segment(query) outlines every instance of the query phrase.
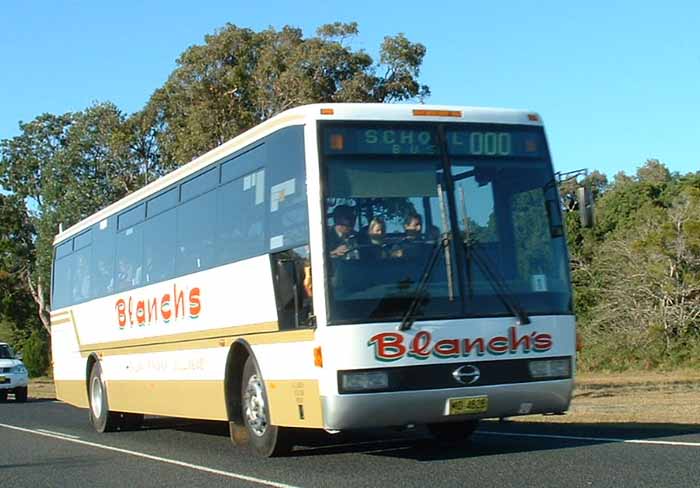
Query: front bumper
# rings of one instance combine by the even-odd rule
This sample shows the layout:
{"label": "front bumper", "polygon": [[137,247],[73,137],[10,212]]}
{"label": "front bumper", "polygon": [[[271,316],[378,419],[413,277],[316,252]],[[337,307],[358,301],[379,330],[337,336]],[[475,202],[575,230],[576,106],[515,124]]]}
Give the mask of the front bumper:
{"label": "front bumper", "polygon": [[28,386],[29,379],[27,374],[4,373],[0,373],[0,390],[11,390]]}
{"label": "front bumper", "polygon": [[[528,414],[563,412],[568,409],[573,389],[573,379],[477,387],[379,393],[346,394],[322,397],[325,429],[340,430],[362,428],[400,426],[411,424],[450,422],[470,419],[507,417]],[[488,411],[475,415],[465,415],[453,416],[445,415],[448,398],[488,395]]]}

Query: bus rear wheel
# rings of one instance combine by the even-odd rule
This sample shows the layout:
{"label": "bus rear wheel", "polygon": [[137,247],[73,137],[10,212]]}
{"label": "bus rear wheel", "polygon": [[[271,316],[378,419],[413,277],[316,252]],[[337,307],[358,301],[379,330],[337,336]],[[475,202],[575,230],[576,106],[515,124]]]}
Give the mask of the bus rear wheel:
{"label": "bus rear wheel", "polygon": [[103,433],[110,432],[126,428],[136,428],[141,425],[143,419],[143,415],[110,411],[109,406],[106,387],[101,376],[101,368],[99,363],[95,363],[91,370],[88,386],[89,412],[90,421],[97,432]]}
{"label": "bus rear wheel", "polygon": [[241,396],[242,402],[242,416],[249,438],[249,445],[256,454],[265,457],[274,457],[286,454],[292,449],[288,430],[283,427],[273,426],[270,421],[269,405],[262,377],[252,357],[248,357],[243,370],[243,376]]}
{"label": "bus rear wheel", "polygon": [[427,424],[428,429],[433,437],[439,442],[446,443],[454,443],[465,442],[470,439],[471,436],[478,426],[479,420],[470,420],[462,422],[442,423]]}

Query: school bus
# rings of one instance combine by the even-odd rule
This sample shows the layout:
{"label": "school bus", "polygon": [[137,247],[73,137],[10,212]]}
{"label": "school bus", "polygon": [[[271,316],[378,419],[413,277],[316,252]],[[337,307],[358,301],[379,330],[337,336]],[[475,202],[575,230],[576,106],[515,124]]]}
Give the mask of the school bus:
{"label": "school bus", "polygon": [[332,432],[363,428],[425,424],[437,439],[466,440],[482,418],[562,412],[568,409],[573,386],[576,340],[568,259],[560,201],[541,117],[529,111],[448,106],[364,104],[320,104],[285,111],[56,235],[52,283],[52,347],[57,398],[88,410],[93,427],[101,433],[140,425],[144,414],[228,421],[232,440],[268,457],[290,451],[299,428],[322,429]]}

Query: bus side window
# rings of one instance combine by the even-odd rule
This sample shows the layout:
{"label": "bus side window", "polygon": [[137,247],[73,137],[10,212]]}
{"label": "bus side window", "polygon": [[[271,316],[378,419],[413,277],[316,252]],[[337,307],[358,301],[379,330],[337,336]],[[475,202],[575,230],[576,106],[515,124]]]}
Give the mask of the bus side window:
{"label": "bus side window", "polygon": [[314,326],[310,276],[311,269],[308,254],[308,245],[270,255],[278,314],[279,330],[287,330]]}

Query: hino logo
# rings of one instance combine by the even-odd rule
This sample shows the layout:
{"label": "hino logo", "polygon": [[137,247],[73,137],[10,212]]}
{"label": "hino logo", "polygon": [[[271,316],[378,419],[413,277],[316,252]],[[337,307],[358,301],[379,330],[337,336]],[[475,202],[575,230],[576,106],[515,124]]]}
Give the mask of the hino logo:
{"label": "hino logo", "polygon": [[479,380],[480,376],[480,370],[476,366],[470,365],[465,365],[460,367],[453,371],[452,375],[454,379],[461,383],[466,385],[470,385],[475,383]]}

